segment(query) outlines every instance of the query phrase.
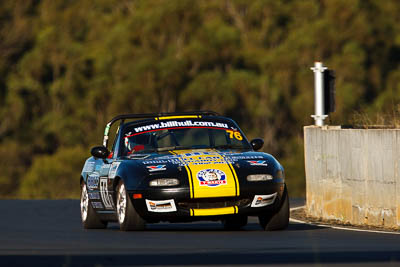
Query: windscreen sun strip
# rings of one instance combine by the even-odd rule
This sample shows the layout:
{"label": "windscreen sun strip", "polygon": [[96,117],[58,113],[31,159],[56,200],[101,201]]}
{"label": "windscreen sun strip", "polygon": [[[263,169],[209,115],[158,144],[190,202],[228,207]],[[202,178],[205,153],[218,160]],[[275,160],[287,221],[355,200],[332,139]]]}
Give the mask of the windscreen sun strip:
{"label": "windscreen sun strip", "polygon": [[211,127],[197,126],[199,127],[193,126],[189,127],[179,127],[163,128],[152,130],[145,131],[132,134],[124,137],[125,138],[127,138],[141,134],[146,133],[158,131],[165,130],[177,129],[181,129],[200,128],[211,129],[222,130],[226,130],[226,128]]}

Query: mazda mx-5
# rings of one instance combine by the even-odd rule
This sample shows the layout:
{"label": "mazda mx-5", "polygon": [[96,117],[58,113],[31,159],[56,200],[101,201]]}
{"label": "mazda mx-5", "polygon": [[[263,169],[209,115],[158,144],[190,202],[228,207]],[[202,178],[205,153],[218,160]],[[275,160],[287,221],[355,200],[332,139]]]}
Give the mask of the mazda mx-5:
{"label": "mazda mx-5", "polygon": [[[248,216],[258,216],[261,227],[266,230],[278,230],[287,228],[289,219],[289,205],[288,190],[285,183],[284,170],[280,163],[270,154],[256,151],[263,147],[263,139],[257,138],[249,142],[240,128],[233,120],[214,113],[214,112],[195,112],[148,114],[129,114],[116,116],[106,126],[102,145],[91,149],[91,157],[86,160],[80,177],[81,195],[81,217],[84,228],[105,228],[109,222],[118,222],[121,230],[140,230],[145,229],[146,224],[161,222],[188,222],[200,220],[212,220],[221,221],[226,229],[238,229],[246,225]],[[112,146],[108,144],[110,129],[115,122],[120,122]]]}

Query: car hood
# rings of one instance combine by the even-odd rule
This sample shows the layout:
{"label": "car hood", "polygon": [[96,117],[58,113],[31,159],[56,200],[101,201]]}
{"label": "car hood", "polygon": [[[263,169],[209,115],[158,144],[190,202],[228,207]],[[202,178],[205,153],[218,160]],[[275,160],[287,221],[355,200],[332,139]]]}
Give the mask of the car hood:
{"label": "car hood", "polygon": [[[137,154],[128,158],[131,159],[137,160],[142,164],[146,166],[163,165],[168,168],[180,166],[182,167],[187,166],[201,166],[206,167],[210,165],[223,165],[230,164],[241,167],[252,166],[259,166],[276,168],[279,164],[275,158],[269,154],[261,152],[248,151],[242,152],[239,151],[225,150],[205,149],[203,150],[196,149],[194,150],[177,150],[166,153],[158,154],[156,153],[143,155]],[[147,168],[152,172],[157,171],[158,168]]]}
{"label": "car hood", "polygon": [[277,160],[269,154],[260,152],[206,149],[195,149],[193,150],[176,150],[163,153],[143,154],[137,154],[124,158],[119,170],[128,172],[124,176],[135,173],[137,178],[135,179],[128,179],[132,182],[141,180],[143,185],[147,184],[148,178],[152,177],[157,178],[165,178],[172,177],[180,179],[182,184],[189,182],[190,190],[192,198],[214,197],[227,196],[239,196],[240,185],[248,174],[270,174],[274,177],[277,170],[283,170],[281,166]]}

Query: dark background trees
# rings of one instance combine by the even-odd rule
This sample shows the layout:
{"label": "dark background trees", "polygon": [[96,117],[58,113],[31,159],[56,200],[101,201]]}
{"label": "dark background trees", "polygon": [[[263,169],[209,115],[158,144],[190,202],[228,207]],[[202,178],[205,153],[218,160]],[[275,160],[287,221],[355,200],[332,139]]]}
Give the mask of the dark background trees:
{"label": "dark background trees", "polygon": [[85,158],[89,156],[89,148],[100,143],[105,122],[118,113],[158,112],[209,109],[234,118],[248,134],[248,138],[263,137],[267,143],[262,150],[273,154],[283,162],[292,195],[304,195],[304,171],[302,127],[313,123],[313,74],[310,68],[317,59],[336,70],[337,111],[330,116],[331,124],[348,124],[361,117],[370,122],[386,123],[388,116],[380,115],[377,121],[374,114],[388,114],[393,117],[399,115],[400,87],[400,5],[397,0],[280,0],[231,1],[191,0],[102,0],[98,1],[80,0],[2,0],[0,6],[0,197],[62,198],[79,196],[78,177]]}

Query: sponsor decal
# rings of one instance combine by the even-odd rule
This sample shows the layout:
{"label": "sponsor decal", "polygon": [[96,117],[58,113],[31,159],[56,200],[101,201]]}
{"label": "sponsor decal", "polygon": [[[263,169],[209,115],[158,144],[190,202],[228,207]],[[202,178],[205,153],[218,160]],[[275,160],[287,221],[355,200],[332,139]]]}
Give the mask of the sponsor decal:
{"label": "sponsor decal", "polygon": [[86,162],[85,164],[82,172],[93,172],[94,170],[94,168],[95,162]]}
{"label": "sponsor decal", "polygon": [[225,164],[227,163],[224,158],[216,153],[202,152],[196,152],[192,153],[189,153],[183,154],[179,157],[184,165],[200,165],[219,164]]}
{"label": "sponsor decal", "polygon": [[169,128],[190,127],[205,127],[218,128],[222,128],[229,129],[228,125],[225,123],[216,122],[204,121],[197,121],[188,120],[184,121],[169,121],[156,123],[138,127],[134,128],[136,134],[137,133],[154,130],[161,129]]}
{"label": "sponsor decal", "polygon": [[197,174],[197,179],[199,180],[200,186],[206,186],[215,187],[221,185],[225,185],[227,184],[226,175],[223,171],[216,169],[206,169],[199,171]]}
{"label": "sponsor decal", "polygon": [[88,192],[89,199],[100,199],[100,194],[97,192]]}
{"label": "sponsor decal", "polygon": [[240,132],[238,131],[226,130],[227,134],[228,134],[230,139],[233,139],[234,138],[240,141],[243,140],[243,137],[242,137]]}
{"label": "sponsor decal", "polygon": [[98,187],[99,179],[99,174],[97,173],[93,173],[89,175],[88,174],[87,181],[87,185],[89,189],[97,188]]}
{"label": "sponsor decal", "polygon": [[263,157],[261,156],[237,156],[231,155],[227,155],[225,156],[227,160],[231,161],[233,163],[239,160],[246,160],[259,159],[263,159]]}
{"label": "sponsor decal", "polygon": [[105,164],[103,165],[102,165],[100,170],[103,172],[105,170],[109,170],[109,169],[111,165],[112,164]]}
{"label": "sponsor decal", "polygon": [[109,172],[109,170],[111,166],[111,164],[106,164],[102,165],[100,170],[99,172],[101,176],[107,176]]}
{"label": "sponsor decal", "polygon": [[146,168],[147,168],[149,172],[161,171],[166,170],[165,166],[167,165],[149,165],[151,166],[146,166]]}
{"label": "sponsor decal", "polygon": [[118,168],[121,162],[113,162],[111,165],[111,166],[109,170],[109,178],[115,178],[117,171]]}
{"label": "sponsor decal", "polygon": [[273,193],[275,194],[267,195],[255,195],[251,205],[251,207],[263,207],[271,204],[274,203],[275,199],[277,195],[277,193]]}
{"label": "sponsor decal", "polygon": [[100,192],[101,198],[103,202],[105,207],[108,209],[112,209],[113,207],[113,200],[111,194],[109,193],[107,183],[108,179],[106,178],[101,178],[100,181]]}
{"label": "sponsor decal", "polygon": [[164,200],[158,201],[150,200],[146,199],[146,204],[148,211],[153,212],[173,212],[177,210],[173,199],[168,200]]}
{"label": "sponsor decal", "polygon": [[99,209],[103,209],[103,206],[101,202],[91,202],[93,208]]}
{"label": "sponsor decal", "polygon": [[265,160],[252,160],[247,162],[251,164],[249,165],[256,166],[268,166],[268,165]]}
{"label": "sponsor decal", "polygon": [[158,164],[163,164],[170,163],[177,164],[180,162],[176,159],[173,159],[169,160],[149,160],[143,161],[143,164],[147,165],[148,164],[153,164],[151,165]]}
{"label": "sponsor decal", "polygon": [[175,155],[159,157],[154,160],[147,160],[142,162],[146,165],[149,164],[153,165],[160,164],[165,164],[170,163],[176,165],[182,166],[182,167],[190,165],[197,165],[220,164],[233,164],[240,160],[253,160],[262,159],[262,156],[239,156],[231,155],[231,153],[204,152],[195,152],[193,153],[187,153],[179,155]]}
{"label": "sponsor decal", "polygon": [[[198,151],[187,153],[190,151],[172,151],[172,153],[180,157],[185,166],[188,178],[190,193],[190,198],[230,197],[228,196],[240,196],[240,191],[239,184],[235,169],[233,167],[229,162],[225,160],[224,155],[216,151],[208,150]],[[204,160],[204,158],[209,156],[213,158],[214,162],[220,162],[224,164],[215,164]],[[207,164],[196,164],[199,163],[204,163],[207,162]],[[218,191],[214,189],[218,187]],[[215,158],[219,156],[219,159]]]}

